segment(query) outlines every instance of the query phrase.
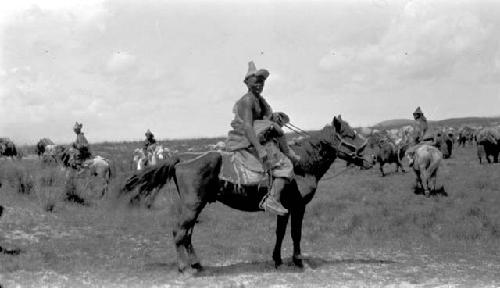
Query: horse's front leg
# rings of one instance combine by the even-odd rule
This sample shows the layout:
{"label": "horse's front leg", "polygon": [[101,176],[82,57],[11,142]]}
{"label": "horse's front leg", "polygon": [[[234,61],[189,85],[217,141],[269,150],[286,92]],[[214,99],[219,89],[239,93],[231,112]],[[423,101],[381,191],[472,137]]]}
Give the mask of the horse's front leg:
{"label": "horse's front leg", "polygon": [[294,208],[291,212],[291,235],[293,242],[293,255],[292,259],[294,264],[298,267],[303,268],[303,263],[301,253],[301,249],[300,245],[302,233],[302,226],[303,218],[305,210],[305,204],[299,203]]}
{"label": "horse's front leg", "polygon": [[285,235],[289,217],[289,214],[287,214],[283,216],[277,216],[276,238],[276,241],[275,246],[273,252],[273,258],[275,265],[276,268],[282,264],[281,251],[281,247],[284,236]]}
{"label": "horse's front leg", "polygon": [[417,195],[418,194],[420,194],[421,190],[423,190],[422,180],[421,178],[421,174],[419,170],[414,170],[416,178],[415,186]]}
{"label": "horse's front leg", "polygon": [[379,169],[383,178],[385,175],[383,168],[383,167],[385,163],[383,162],[379,162]]}

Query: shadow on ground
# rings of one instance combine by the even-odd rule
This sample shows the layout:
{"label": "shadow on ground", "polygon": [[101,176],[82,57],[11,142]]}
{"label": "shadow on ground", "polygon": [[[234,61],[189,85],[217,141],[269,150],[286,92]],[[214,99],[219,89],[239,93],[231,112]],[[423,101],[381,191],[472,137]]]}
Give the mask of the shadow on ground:
{"label": "shadow on ground", "polygon": [[[273,261],[258,261],[237,263],[228,265],[214,266],[203,266],[203,270],[196,273],[192,276],[199,277],[211,277],[229,275],[233,275],[251,273],[271,273],[275,272],[284,273],[302,273],[305,269],[296,267],[293,263],[291,257],[284,259],[284,264],[277,268],[276,269]],[[319,257],[304,257],[303,260],[305,266],[314,270],[323,267],[350,264],[364,264],[369,265],[394,264],[398,262],[390,260],[367,258],[328,259],[324,259]],[[171,263],[151,263],[146,265],[146,270],[162,270],[177,271],[177,264],[173,262]]]}
{"label": "shadow on ground", "polygon": [[[441,186],[435,190],[430,191],[430,196],[440,196],[447,197],[449,196],[444,187],[445,186]],[[414,186],[414,194],[417,195],[424,195],[424,191],[423,188]]]}
{"label": "shadow on ground", "polygon": [[[277,268],[276,269],[273,261],[259,261],[239,263],[223,266],[205,266],[203,271],[199,272],[195,276],[199,277],[231,275],[246,273],[270,273],[274,272],[287,273],[300,273],[304,271],[304,269],[296,267],[293,263],[291,257],[284,260],[284,264]],[[304,257],[303,260],[305,266],[313,269],[317,269],[323,267],[348,264],[393,264],[397,262],[389,260],[375,259],[370,258],[362,259],[357,258],[347,259],[325,259],[317,257]]]}

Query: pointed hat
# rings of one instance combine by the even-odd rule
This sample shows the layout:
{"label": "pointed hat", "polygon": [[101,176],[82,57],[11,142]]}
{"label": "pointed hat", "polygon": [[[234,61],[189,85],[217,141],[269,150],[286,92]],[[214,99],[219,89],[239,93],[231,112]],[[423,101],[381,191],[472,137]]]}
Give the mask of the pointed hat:
{"label": "pointed hat", "polygon": [[83,124],[76,122],[75,123],[75,124],[73,128],[74,130],[81,129],[83,125]]}
{"label": "pointed hat", "polygon": [[415,111],[415,112],[412,113],[414,114],[423,114],[422,110],[421,110],[420,106],[418,106]]}
{"label": "pointed hat", "polygon": [[270,74],[268,70],[264,69],[257,70],[255,65],[253,61],[250,61],[248,64],[248,71],[245,77],[245,80],[252,76],[263,76],[266,80],[269,75]]}

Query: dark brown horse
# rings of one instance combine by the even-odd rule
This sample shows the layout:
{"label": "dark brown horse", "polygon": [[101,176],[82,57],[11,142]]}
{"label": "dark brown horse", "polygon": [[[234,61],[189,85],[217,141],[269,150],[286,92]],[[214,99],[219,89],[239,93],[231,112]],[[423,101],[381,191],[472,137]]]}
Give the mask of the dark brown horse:
{"label": "dark brown horse", "polygon": [[[266,187],[251,186],[240,189],[233,184],[220,180],[218,176],[221,168],[222,160],[220,152],[208,152],[194,159],[183,162],[177,158],[158,166],[149,168],[129,178],[121,191],[121,195],[131,191],[135,191],[140,194],[161,187],[171,178],[175,181],[180,198],[177,223],[173,230],[173,236],[178,258],[178,267],[181,272],[189,266],[199,271],[202,267],[193,247],[191,239],[194,226],[198,216],[207,203],[219,201],[235,209],[251,212],[262,211],[259,207],[259,203],[268,191]],[[316,192],[317,184],[337,157],[344,159],[363,167],[367,168],[371,167],[371,163],[360,156],[365,145],[357,145],[362,141],[348,124],[338,117],[334,117],[331,127],[330,125],[291,147],[302,158],[294,167],[296,176],[292,182],[285,187],[281,197],[282,204],[289,210],[289,214],[277,217],[276,243],[274,248],[273,257],[276,266],[282,265],[281,246],[289,219],[291,215],[291,235],[293,242],[293,261],[296,266],[303,267],[300,244],[302,232],[302,223],[306,205],[310,202]]]}

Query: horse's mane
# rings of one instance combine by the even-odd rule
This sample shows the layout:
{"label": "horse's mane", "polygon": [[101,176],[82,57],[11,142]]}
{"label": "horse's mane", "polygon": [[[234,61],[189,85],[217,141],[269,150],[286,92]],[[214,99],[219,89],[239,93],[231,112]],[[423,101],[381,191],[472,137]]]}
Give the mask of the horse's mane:
{"label": "horse's mane", "polygon": [[301,158],[299,162],[295,164],[295,173],[302,176],[305,172],[315,175],[321,175],[326,172],[333,161],[336,157],[335,149],[332,147],[334,136],[336,133],[335,129],[331,126],[326,125],[322,130],[311,132],[310,137],[301,140],[290,146],[294,151]]}

